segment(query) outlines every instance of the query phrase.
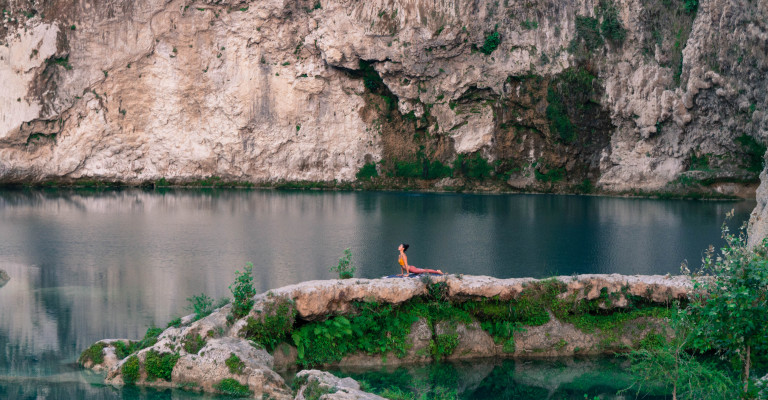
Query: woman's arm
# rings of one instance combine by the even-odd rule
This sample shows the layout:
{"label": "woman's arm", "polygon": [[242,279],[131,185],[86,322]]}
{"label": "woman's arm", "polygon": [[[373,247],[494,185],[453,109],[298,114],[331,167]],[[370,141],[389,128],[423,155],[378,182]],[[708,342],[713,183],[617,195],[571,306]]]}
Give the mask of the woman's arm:
{"label": "woman's arm", "polygon": [[403,264],[404,264],[403,268],[405,269],[406,275],[406,276],[410,275],[410,270],[407,258],[407,257],[404,252],[403,255]]}

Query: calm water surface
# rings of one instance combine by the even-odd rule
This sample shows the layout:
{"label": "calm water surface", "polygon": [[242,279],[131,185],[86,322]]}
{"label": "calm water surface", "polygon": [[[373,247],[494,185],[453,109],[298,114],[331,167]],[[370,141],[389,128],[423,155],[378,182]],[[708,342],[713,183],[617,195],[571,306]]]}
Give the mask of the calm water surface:
{"label": "calm water surface", "polygon": [[244,191],[76,191],[0,190],[0,266],[12,279],[0,289],[0,398],[201,398],[184,392],[122,390],[92,385],[102,378],[82,372],[73,365],[80,351],[101,338],[140,338],[149,325],[163,326],[174,317],[186,314],[187,297],[204,292],[215,298],[228,296],[235,270],[252,261],[259,291],[308,280],[333,278],[328,266],[335,265],[345,248],[351,248],[359,277],[373,278],[398,272],[396,245],[410,242],[409,261],[418,267],[439,268],[451,273],[478,274],[500,277],[540,277],[586,273],[655,274],[676,273],[682,260],[698,266],[702,251],[708,244],[719,244],[719,227],[727,211],[736,209],[736,226],[747,218],[755,202],[704,202],[540,195],[489,195]]}

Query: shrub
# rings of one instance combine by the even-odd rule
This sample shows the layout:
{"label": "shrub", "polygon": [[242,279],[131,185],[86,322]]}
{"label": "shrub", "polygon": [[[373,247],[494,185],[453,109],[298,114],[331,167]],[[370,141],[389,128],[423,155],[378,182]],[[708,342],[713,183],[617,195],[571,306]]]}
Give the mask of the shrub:
{"label": "shrub", "polygon": [[[694,291],[689,308],[696,326],[693,344],[698,350],[705,351],[714,350],[724,355],[732,356],[739,360],[746,393],[750,375],[753,349],[765,349],[768,344],[768,313],[766,309],[768,294],[768,239],[751,249],[747,244],[744,225],[738,234],[732,234],[724,222],[722,229],[722,235],[726,243],[719,254],[715,254],[714,246],[706,250],[699,276],[693,278]],[[733,217],[732,210],[727,217]]]}
{"label": "shrub", "polygon": [[482,54],[490,55],[493,51],[497,49],[500,44],[501,39],[499,33],[495,31],[486,36],[485,41],[483,45],[479,50]]}
{"label": "shrub", "polygon": [[337,272],[340,279],[349,279],[353,277],[355,272],[356,268],[352,263],[352,255],[351,250],[348,248],[344,250],[343,256],[339,260],[338,264],[329,268],[329,272]]}
{"label": "shrub", "polygon": [[755,139],[754,137],[745,134],[736,138],[735,141],[742,146],[746,154],[746,162],[743,166],[747,171],[754,172],[762,172],[764,165],[764,156],[766,152],[766,146]]}
{"label": "shrub", "polygon": [[115,347],[115,353],[118,359],[122,359],[126,357],[132,353],[136,350],[137,343],[129,340],[127,344],[121,341],[113,342],[113,346]]}
{"label": "shrub", "polygon": [[172,377],[172,371],[176,363],[180,357],[178,353],[159,353],[151,349],[146,355],[145,364],[145,368],[148,380],[153,380],[157,378],[162,379],[166,381],[170,381]]}
{"label": "shrub", "polygon": [[428,163],[428,168],[426,172],[426,179],[438,179],[442,178],[451,177],[453,173],[452,168],[446,165],[439,161],[435,160]]}
{"label": "shrub", "polygon": [[356,178],[359,180],[370,180],[371,178],[378,177],[378,172],[376,168],[376,163],[365,163],[356,174]]}
{"label": "shrub", "polygon": [[225,362],[231,374],[242,374],[245,366],[244,362],[236,355],[233,353],[231,353],[230,357],[225,360]]}
{"label": "shrub", "polygon": [[238,271],[235,272],[235,282],[228,287],[232,293],[234,298],[232,310],[233,316],[238,319],[243,317],[249,313],[254,304],[253,298],[256,293],[255,289],[253,286],[253,277],[252,273],[253,265],[252,263],[247,263],[242,273]]}
{"label": "shrub", "polygon": [[168,322],[167,327],[175,327],[177,328],[181,326],[181,318],[179,317]]}
{"label": "shrub", "polygon": [[122,365],[121,370],[123,381],[126,385],[132,385],[139,379],[140,363],[138,357],[134,355],[132,356]]}
{"label": "shrub", "polygon": [[187,298],[187,300],[190,304],[186,309],[194,312],[196,321],[207,316],[213,311],[213,299],[209,297],[206,294],[202,293],[199,295],[194,295],[191,297]]}
{"label": "shrub", "polygon": [[206,344],[205,339],[198,334],[193,335],[189,333],[182,341],[183,347],[186,352],[190,354],[197,354]]}
{"label": "shrub", "polygon": [[453,166],[454,173],[459,172],[468,178],[482,180],[490,177],[493,170],[493,168],[488,162],[478,151],[473,156],[469,157],[460,153],[454,163],[454,168]]}
{"label": "shrub", "polygon": [[452,354],[457,346],[459,342],[458,338],[458,334],[440,334],[436,336],[432,351],[433,356],[436,360],[440,360]]}
{"label": "shrub", "polygon": [[147,330],[143,339],[136,344],[134,351],[143,349],[154,345],[157,341],[158,336],[162,333],[162,328],[151,327],[147,329]]}
{"label": "shrub", "polygon": [[599,24],[597,19],[595,18],[584,16],[576,16],[576,28],[577,38],[583,42],[587,50],[591,51],[596,49],[604,44],[603,40],[599,32]]}
{"label": "shrub", "polygon": [[289,300],[281,297],[275,299],[271,302],[265,305],[259,320],[249,317],[244,332],[245,337],[262,345],[267,351],[273,352],[276,346],[287,339],[289,333],[293,327],[295,321],[296,311]]}
{"label": "shrub", "polygon": [[626,31],[618,17],[618,13],[614,6],[609,6],[603,9],[603,20],[600,26],[600,31],[605,38],[617,44],[621,45],[624,41],[626,37]]}
{"label": "shrub", "polygon": [[89,361],[90,361],[94,364],[100,364],[104,362],[103,353],[103,349],[108,345],[104,343],[96,343],[91,346],[82,352],[77,362],[82,365]]}
{"label": "shrub", "polygon": [[228,378],[222,380],[214,385],[214,389],[218,390],[220,392],[231,396],[244,397],[250,397],[252,393],[247,385],[243,385],[234,379]]}

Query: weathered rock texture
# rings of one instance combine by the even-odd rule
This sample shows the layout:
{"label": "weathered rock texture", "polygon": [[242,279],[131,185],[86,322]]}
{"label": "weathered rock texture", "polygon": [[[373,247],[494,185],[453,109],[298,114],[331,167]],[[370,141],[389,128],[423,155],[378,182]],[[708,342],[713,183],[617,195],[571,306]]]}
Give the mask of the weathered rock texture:
{"label": "weathered rock texture", "polygon": [[[278,344],[272,355],[245,338],[254,323],[275,324],[266,318],[282,308],[272,306],[276,304],[289,305],[283,311],[297,315],[290,319],[287,334],[305,324],[345,314],[354,319],[355,302],[402,305],[410,300],[427,299],[435,295],[434,288],[442,288],[439,302],[457,304],[469,301],[502,301],[522,298],[557,287],[557,292],[551,300],[562,299],[566,304],[575,305],[583,300],[596,301],[597,307],[617,311],[630,305],[629,301],[669,304],[672,300],[686,299],[692,284],[686,277],[613,275],[565,276],[543,281],[531,279],[499,279],[483,276],[440,276],[425,280],[412,278],[394,279],[359,279],[312,281],[276,289],[254,297],[255,305],[248,315],[238,320],[228,319],[232,306],[228,305],[197,321],[191,315],[183,318],[178,327],[169,327],[147,346],[120,360],[116,357],[115,340],[102,341],[103,362],[95,365],[85,357],[80,358],[86,368],[108,371],[106,382],[119,385],[125,383],[126,366],[132,358],[139,359],[135,384],[177,387],[216,393],[222,380],[234,380],[245,386],[257,397],[268,395],[274,398],[289,398],[293,395],[273,369],[286,369],[297,365],[297,349],[287,343]],[[477,321],[429,320],[420,316],[407,332],[405,354],[396,355],[392,352],[377,354],[354,353],[345,355],[337,364],[341,367],[387,365],[430,362],[435,356],[435,346],[444,346],[439,357],[450,360],[490,357],[535,357],[601,353],[622,350],[636,345],[650,333],[665,334],[665,324],[657,318],[636,317],[611,331],[601,331],[598,327],[588,331],[557,319],[550,313],[549,321],[516,330],[511,341],[500,343]],[[159,358],[164,355],[175,356],[166,378],[150,377],[149,357]],[[339,389],[328,398],[355,398],[358,387],[323,381],[324,377],[317,382]],[[237,355],[240,367],[233,369],[228,360]],[[301,389],[296,398],[302,398]]]}
{"label": "weathered rock texture", "polygon": [[296,379],[305,382],[298,390],[295,400],[303,400],[312,398],[316,398],[322,400],[384,400],[384,398],[370,393],[364,392],[360,390],[360,384],[352,378],[339,378],[330,373],[317,370],[304,370],[296,374]]}
{"label": "weathered rock texture", "polygon": [[[673,180],[680,187],[699,183],[714,191],[750,195],[742,190],[756,181],[767,129],[768,11],[764,3],[741,0],[702,0],[696,10],[685,10],[682,0],[668,3],[646,0],[538,2],[480,1],[463,2],[319,0],[240,0],[40,1],[0,0],[3,16],[0,43],[0,182],[91,179],[137,183],[166,179],[180,183],[214,175],[230,181],[271,182],[280,180],[351,181],[364,163],[378,162],[379,172],[438,179],[448,175],[442,166],[455,166],[454,179],[434,180],[436,186],[461,186],[465,177],[481,178],[489,173],[502,177],[508,188],[619,191],[668,189]],[[498,32],[498,48],[494,47],[493,32]]]}

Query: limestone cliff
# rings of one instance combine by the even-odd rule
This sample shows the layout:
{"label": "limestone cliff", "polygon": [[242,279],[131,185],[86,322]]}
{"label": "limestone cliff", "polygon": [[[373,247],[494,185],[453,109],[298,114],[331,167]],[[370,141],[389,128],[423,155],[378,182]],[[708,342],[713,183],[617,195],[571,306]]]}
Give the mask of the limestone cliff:
{"label": "limestone cliff", "polygon": [[164,179],[181,183],[211,176],[233,181],[354,181],[362,166],[375,164],[378,175],[428,179],[430,185],[462,185],[467,180],[486,180],[509,189],[556,190],[652,191],[697,186],[725,193],[740,193],[758,180],[767,130],[768,8],[763,0],[568,0],[563,2],[376,0],[199,0],[63,0],[43,1],[0,0],[3,22],[0,35],[0,183],[92,179],[136,184]]}

